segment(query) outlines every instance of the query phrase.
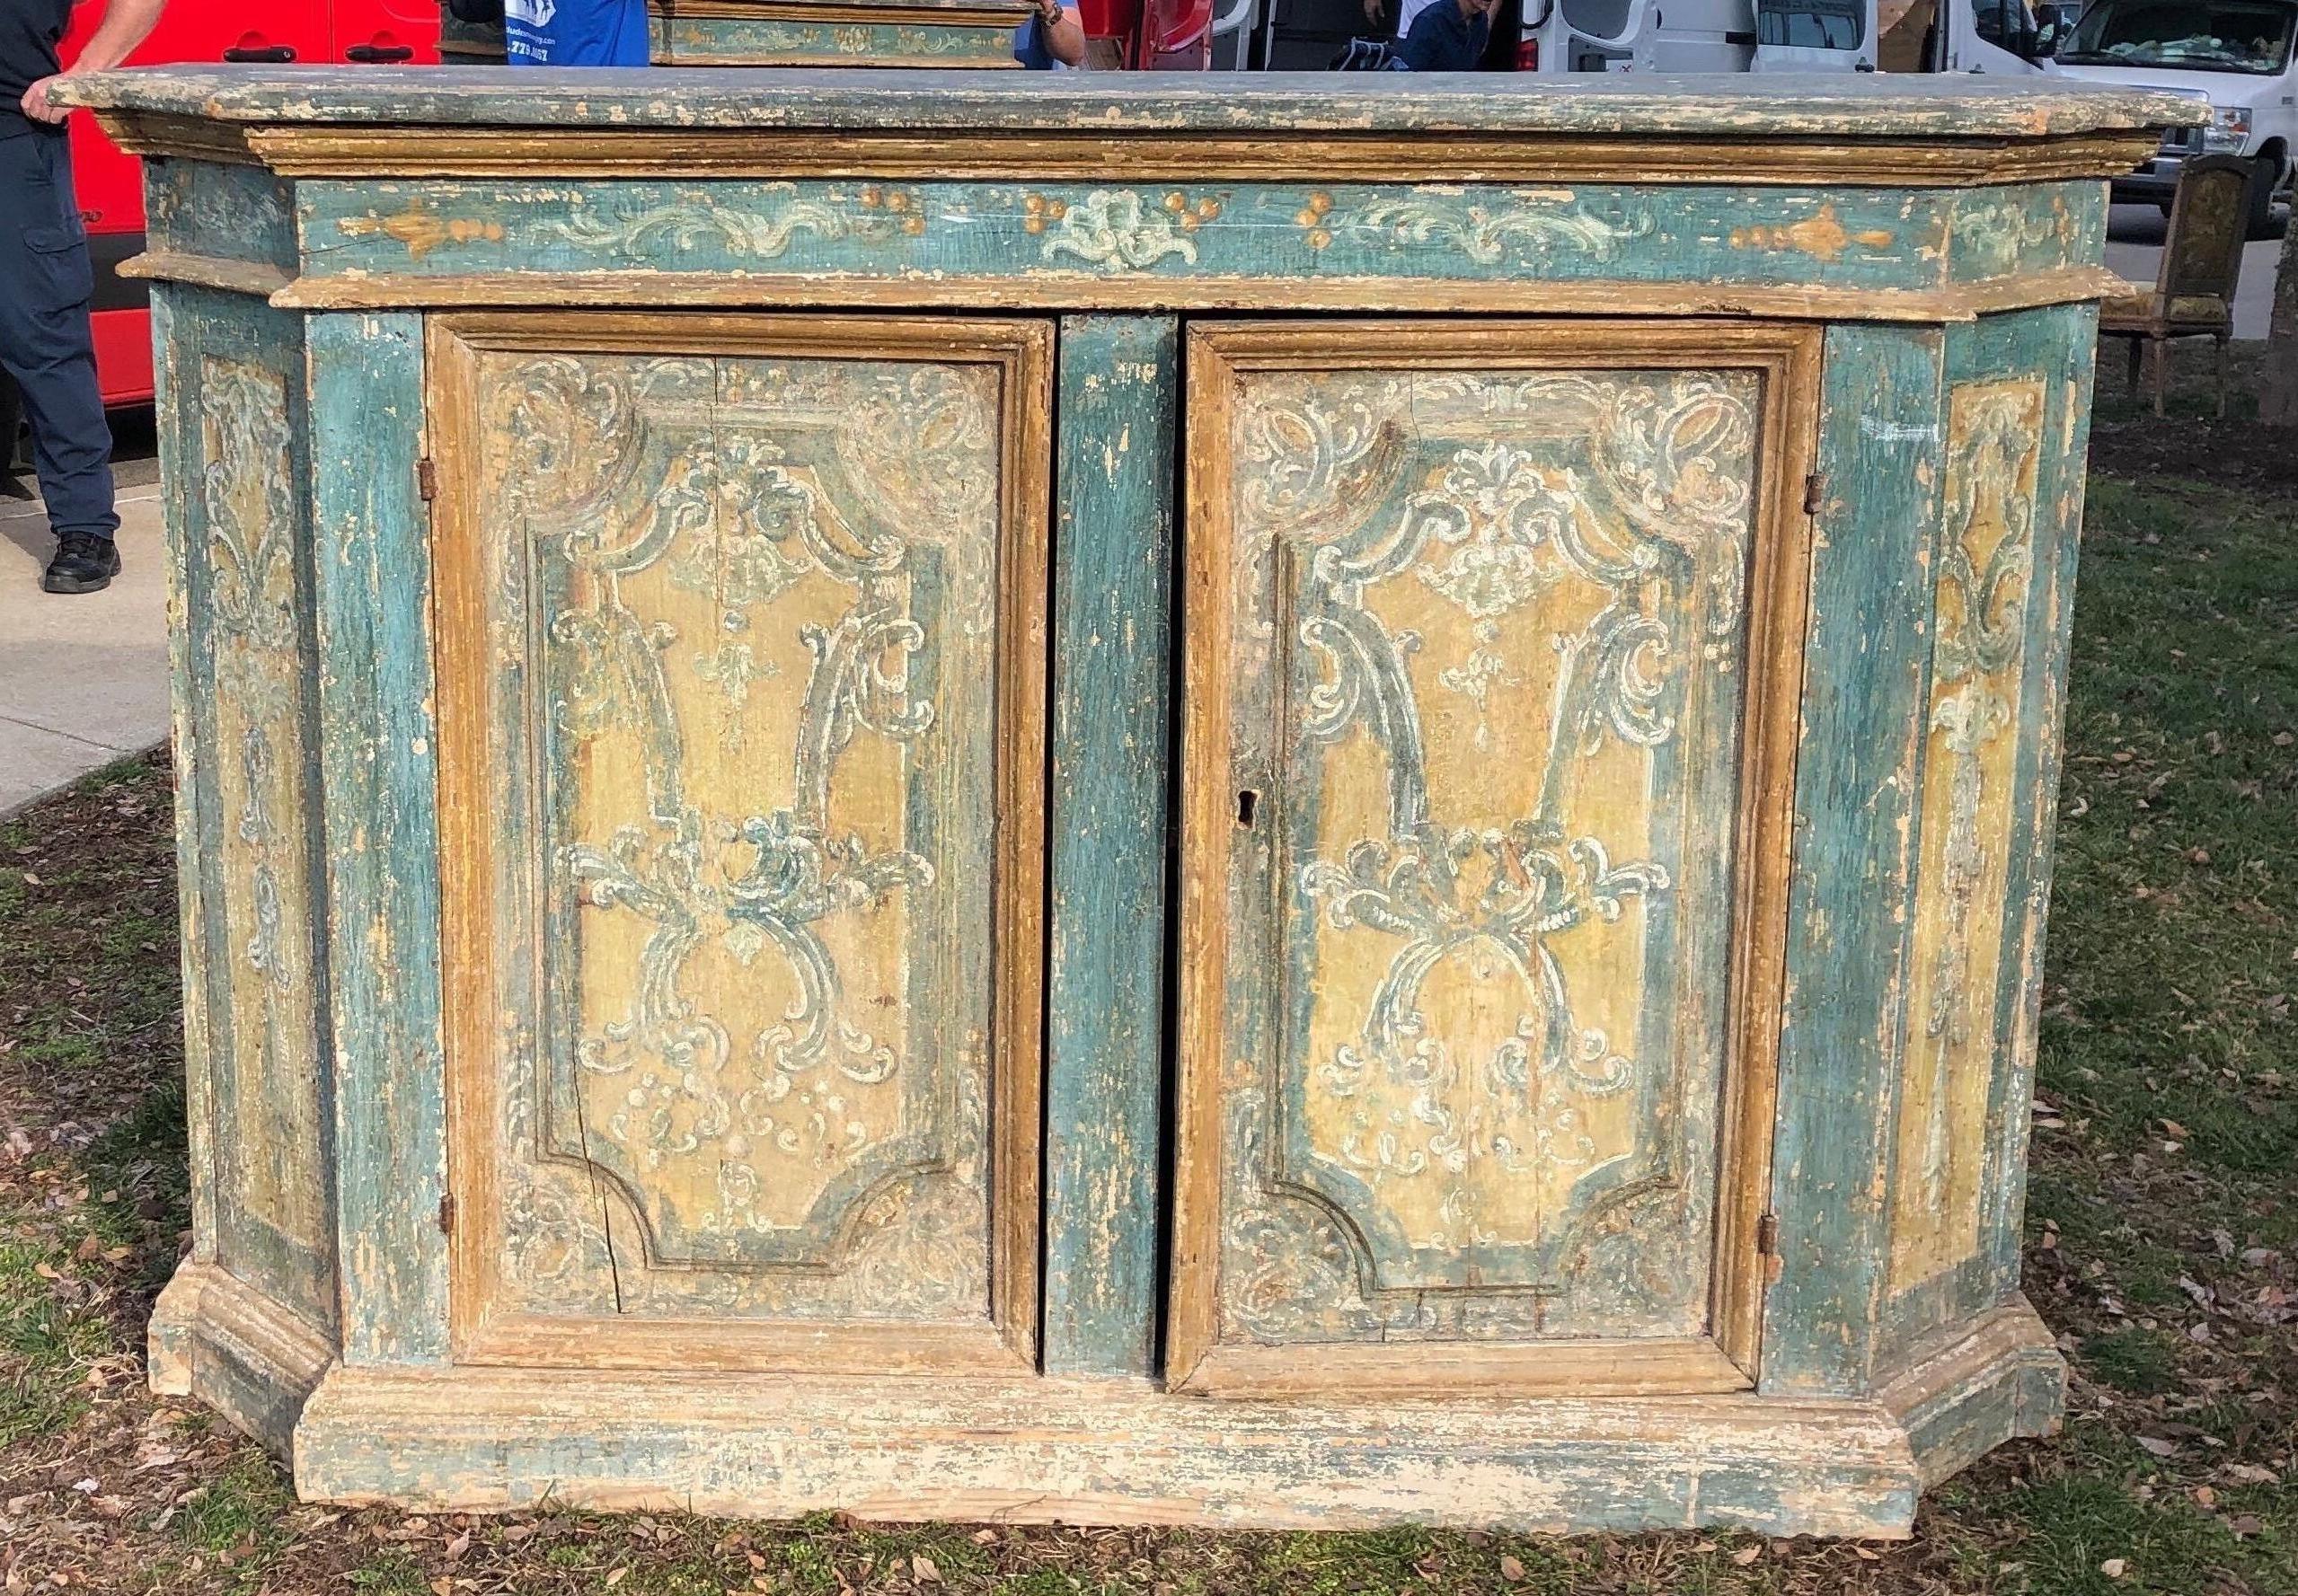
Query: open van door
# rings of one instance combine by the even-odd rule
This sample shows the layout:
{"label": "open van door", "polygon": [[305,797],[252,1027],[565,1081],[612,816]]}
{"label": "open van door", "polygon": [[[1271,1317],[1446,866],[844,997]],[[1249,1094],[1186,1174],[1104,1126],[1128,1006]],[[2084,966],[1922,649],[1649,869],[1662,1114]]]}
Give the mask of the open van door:
{"label": "open van door", "polygon": [[1938,0],[1948,24],[1941,30],[1945,53],[1938,70],[1997,75],[2029,75],[2046,71],[2066,7],[2041,0]]}
{"label": "open van door", "polygon": [[1755,0],[1756,43],[1751,69],[1761,72],[1874,71],[1876,65],[1877,0]]}

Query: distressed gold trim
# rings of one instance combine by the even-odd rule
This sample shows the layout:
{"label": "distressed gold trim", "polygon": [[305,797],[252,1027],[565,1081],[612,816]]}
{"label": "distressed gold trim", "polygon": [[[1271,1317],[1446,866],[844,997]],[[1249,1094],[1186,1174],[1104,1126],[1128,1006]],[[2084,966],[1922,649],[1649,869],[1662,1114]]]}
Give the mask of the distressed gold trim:
{"label": "distressed gold trim", "polygon": [[181,282],[270,298],[289,289],[296,279],[295,275],[270,264],[161,250],[144,251],[121,261],[116,269],[117,275],[128,278]]}
{"label": "distressed gold trim", "polygon": [[1479,281],[1391,278],[1332,278],[1111,277],[1088,272],[1032,272],[1006,276],[865,278],[831,274],[692,274],[651,270],[579,273],[508,272],[437,278],[401,274],[298,278],[271,295],[274,306],[289,309],[551,305],[694,307],[833,306],[999,310],[1320,310],[1650,315],[1936,323],[1966,322],[2002,311],[2099,299],[2121,289],[2122,278],[2101,268],[2070,268],[1936,290],[1891,290],[1620,282]]}
{"label": "distressed gold trim", "polygon": [[97,110],[93,113],[102,132],[123,150],[135,154],[185,158],[235,164],[262,164],[249,146],[250,128],[243,124],[121,110]]}
{"label": "distressed gold trim", "polygon": [[2158,147],[2153,131],[2099,132],[2031,139],[1858,140],[1801,138],[1741,140],[1533,134],[1516,137],[1429,133],[1247,137],[1183,134],[841,132],[769,128],[711,129],[358,126],[223,125],[186,118],[102,111],[104,128],[130,153],[244,160],[243,148],[284,176],[558,178],[585,175],[791,178],[839,176],[963,180],[1070,178],[1088,171],[1102,181],[1365,181],[1387,183],[1491,181],[1874,185],[1931,189],[1994,183],[2111,178],[2132,169]]}

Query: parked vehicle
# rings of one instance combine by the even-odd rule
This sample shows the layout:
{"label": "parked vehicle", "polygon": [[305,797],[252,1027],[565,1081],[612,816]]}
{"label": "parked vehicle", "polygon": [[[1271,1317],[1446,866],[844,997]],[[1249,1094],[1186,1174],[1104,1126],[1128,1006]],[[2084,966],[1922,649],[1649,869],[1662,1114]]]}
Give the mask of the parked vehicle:
{"label": "parked vehicle", "polygon": [[[437,62],[439,18],[436,0],[268,0],[260,7],[217,0],[172,0],[147,40],[127,58],[129,65],[221,61],[339,63],[383,68],[402,64]],[[119,264],[145,248],[140,164],[117,148],[84,112],[72,118],[70,133],[75,189],[86,226],[96,278],[93,319],[100,380],[107,407],[147,401],[154,396],[147,295],[143,282],[117,275]],[[101,5],[80,4],[59,52],[68,66],[100,21]]]}
{"label": "parked vehicle", "polygon": [[1872,71],[1876,69],[1877,0],[1526,0],[1516,62],[1518,69],[1554,72],[1619,71],[1683,73],[1787,71]]}
{"label": "parked vehicle", "polygon": [[2185,158],[2225,154],[2251,163],[2247,222],[2251,238],[2272,236],[2274,195],[2293,183],[2293,150],[2298,150],[2298,4],[2289,0],[2097,0],[2082,14],[2055,54],[2054,75],[2081,80],[2171,90],[2208,101],[2213,118],[2205,127],[2172,131],[2158,156],[2113,186],[2115,198],[2157,203],[2167,216]]}
{"label": "parked vehicle", "polygon": [[1095,67],[1105,69],[1201,70],[1208,66],[1215,0],[1079,0],[1080,19],[1089,40],[1089,59]]}

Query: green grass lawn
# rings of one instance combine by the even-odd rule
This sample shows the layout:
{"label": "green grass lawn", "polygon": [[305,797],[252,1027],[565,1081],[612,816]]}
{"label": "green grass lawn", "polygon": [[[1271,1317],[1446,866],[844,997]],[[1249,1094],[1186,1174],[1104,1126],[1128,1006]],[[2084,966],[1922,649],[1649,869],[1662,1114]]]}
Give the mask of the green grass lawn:
{"label": "green grass lawn", "polygon": [[169,788],[163,763],[127,762],[0,829],[0,1588],[207,1592],[2175,1592],[2298,1596],[2298,494],[2094,474],[2078,608],[2028,1228],[2027,1287],[2072,1362],[2071,1417],[2061,1437],[2007,1448],[1931,1495],[1914,1541],[1866,1546],[1687,1534],[1560,1539],[1454,1533],[1286,1535],[873,1527],[822,1520],[778,1526],[561,1513],[499,1520],[428,1519],[299,1505],[272,1462],[188,1403],[156,1400],[143,1389],[142,1323],[187,1227]]}

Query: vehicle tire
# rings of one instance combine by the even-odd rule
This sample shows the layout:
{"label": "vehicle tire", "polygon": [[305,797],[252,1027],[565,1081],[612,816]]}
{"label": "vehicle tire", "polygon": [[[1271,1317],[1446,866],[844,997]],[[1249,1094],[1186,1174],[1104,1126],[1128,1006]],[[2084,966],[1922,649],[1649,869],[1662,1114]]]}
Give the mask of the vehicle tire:
{"label": "vehicle tire", "polygon": [[2279,176],[2280,158],[2270,154],[2252,163],[2247,205],[2246,237],[2253,241],[2274,238],[2279,234],[2274,225],[2273,198]]}

